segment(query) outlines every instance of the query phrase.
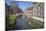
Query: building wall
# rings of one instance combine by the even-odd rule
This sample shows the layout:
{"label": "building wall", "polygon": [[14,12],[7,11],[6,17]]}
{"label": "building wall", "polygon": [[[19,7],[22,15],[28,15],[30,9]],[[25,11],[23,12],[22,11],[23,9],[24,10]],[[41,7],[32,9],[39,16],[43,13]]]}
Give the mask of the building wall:
{"label": "building wall", "polygon": [[35,3],[37,4],[33,4],[33,16],[42,17],[43,19],[44,15],[44,3]]}
{"label": "building wall", "polygon": [[40,12],[42,18],[43,16],[44,18],[44,3],[41,3],[41,12],[40,10],[41,14]]}
{"label": "building wall", "polygon": [[27,19],[31,19],[32,17],[32,9],[30,8],[29,10],[29,8],[24,11],[24,16],[28,17],[27,18]]}

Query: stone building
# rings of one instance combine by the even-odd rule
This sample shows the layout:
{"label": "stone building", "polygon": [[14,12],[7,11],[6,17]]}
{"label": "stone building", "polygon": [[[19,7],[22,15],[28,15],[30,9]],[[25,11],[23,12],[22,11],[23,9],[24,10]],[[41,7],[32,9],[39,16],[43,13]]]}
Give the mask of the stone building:
{"label": "stone building", "polygon": [[33,10],[32,8],[33,12],[33,16],[40,17],[42,17],[43,19],[44,15],[44,3],[42,2],[37,2],[33,3]]}

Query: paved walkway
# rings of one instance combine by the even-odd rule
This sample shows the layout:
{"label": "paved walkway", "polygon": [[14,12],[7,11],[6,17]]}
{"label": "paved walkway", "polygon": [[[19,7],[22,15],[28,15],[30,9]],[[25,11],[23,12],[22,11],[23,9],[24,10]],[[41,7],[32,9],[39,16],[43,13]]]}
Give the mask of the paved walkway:
{"label": "paved walkway", "polygon": [[32,18],[38,20],[42,22],[44,22],[44,19],[42,18],[37,17],[33,16]]}

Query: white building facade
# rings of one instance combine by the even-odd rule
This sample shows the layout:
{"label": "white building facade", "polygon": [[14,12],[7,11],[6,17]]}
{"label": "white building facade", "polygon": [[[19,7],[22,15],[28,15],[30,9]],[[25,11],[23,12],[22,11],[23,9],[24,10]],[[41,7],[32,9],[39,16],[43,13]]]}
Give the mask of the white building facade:
{"label": "white building facade", "polygon": [[40,2],[34,4],[33,2],[33,9],[32,7],[33,12],[33,16],[44,18],[44,3]]}

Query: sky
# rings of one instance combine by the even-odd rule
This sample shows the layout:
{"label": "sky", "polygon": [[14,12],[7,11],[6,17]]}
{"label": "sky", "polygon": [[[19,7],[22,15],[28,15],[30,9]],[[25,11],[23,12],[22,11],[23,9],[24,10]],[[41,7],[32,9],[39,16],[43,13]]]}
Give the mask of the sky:
{"label": "sky", "polygon": [[[18,4],[19,7],[24,11],[25,8],[30,7],[32,6],[32,2],[29,2],[19,1]],[[9,0],[8,0],[5,1],[9,6],[11,1]]]}
{"label": "sky", "polygon": [[24,9],[23,10],[28,7],[31,7],[32,6],[32,2],[25,2],[27,3],[23,2],[19,2],[19,4],[18,4],[20,8]]}

